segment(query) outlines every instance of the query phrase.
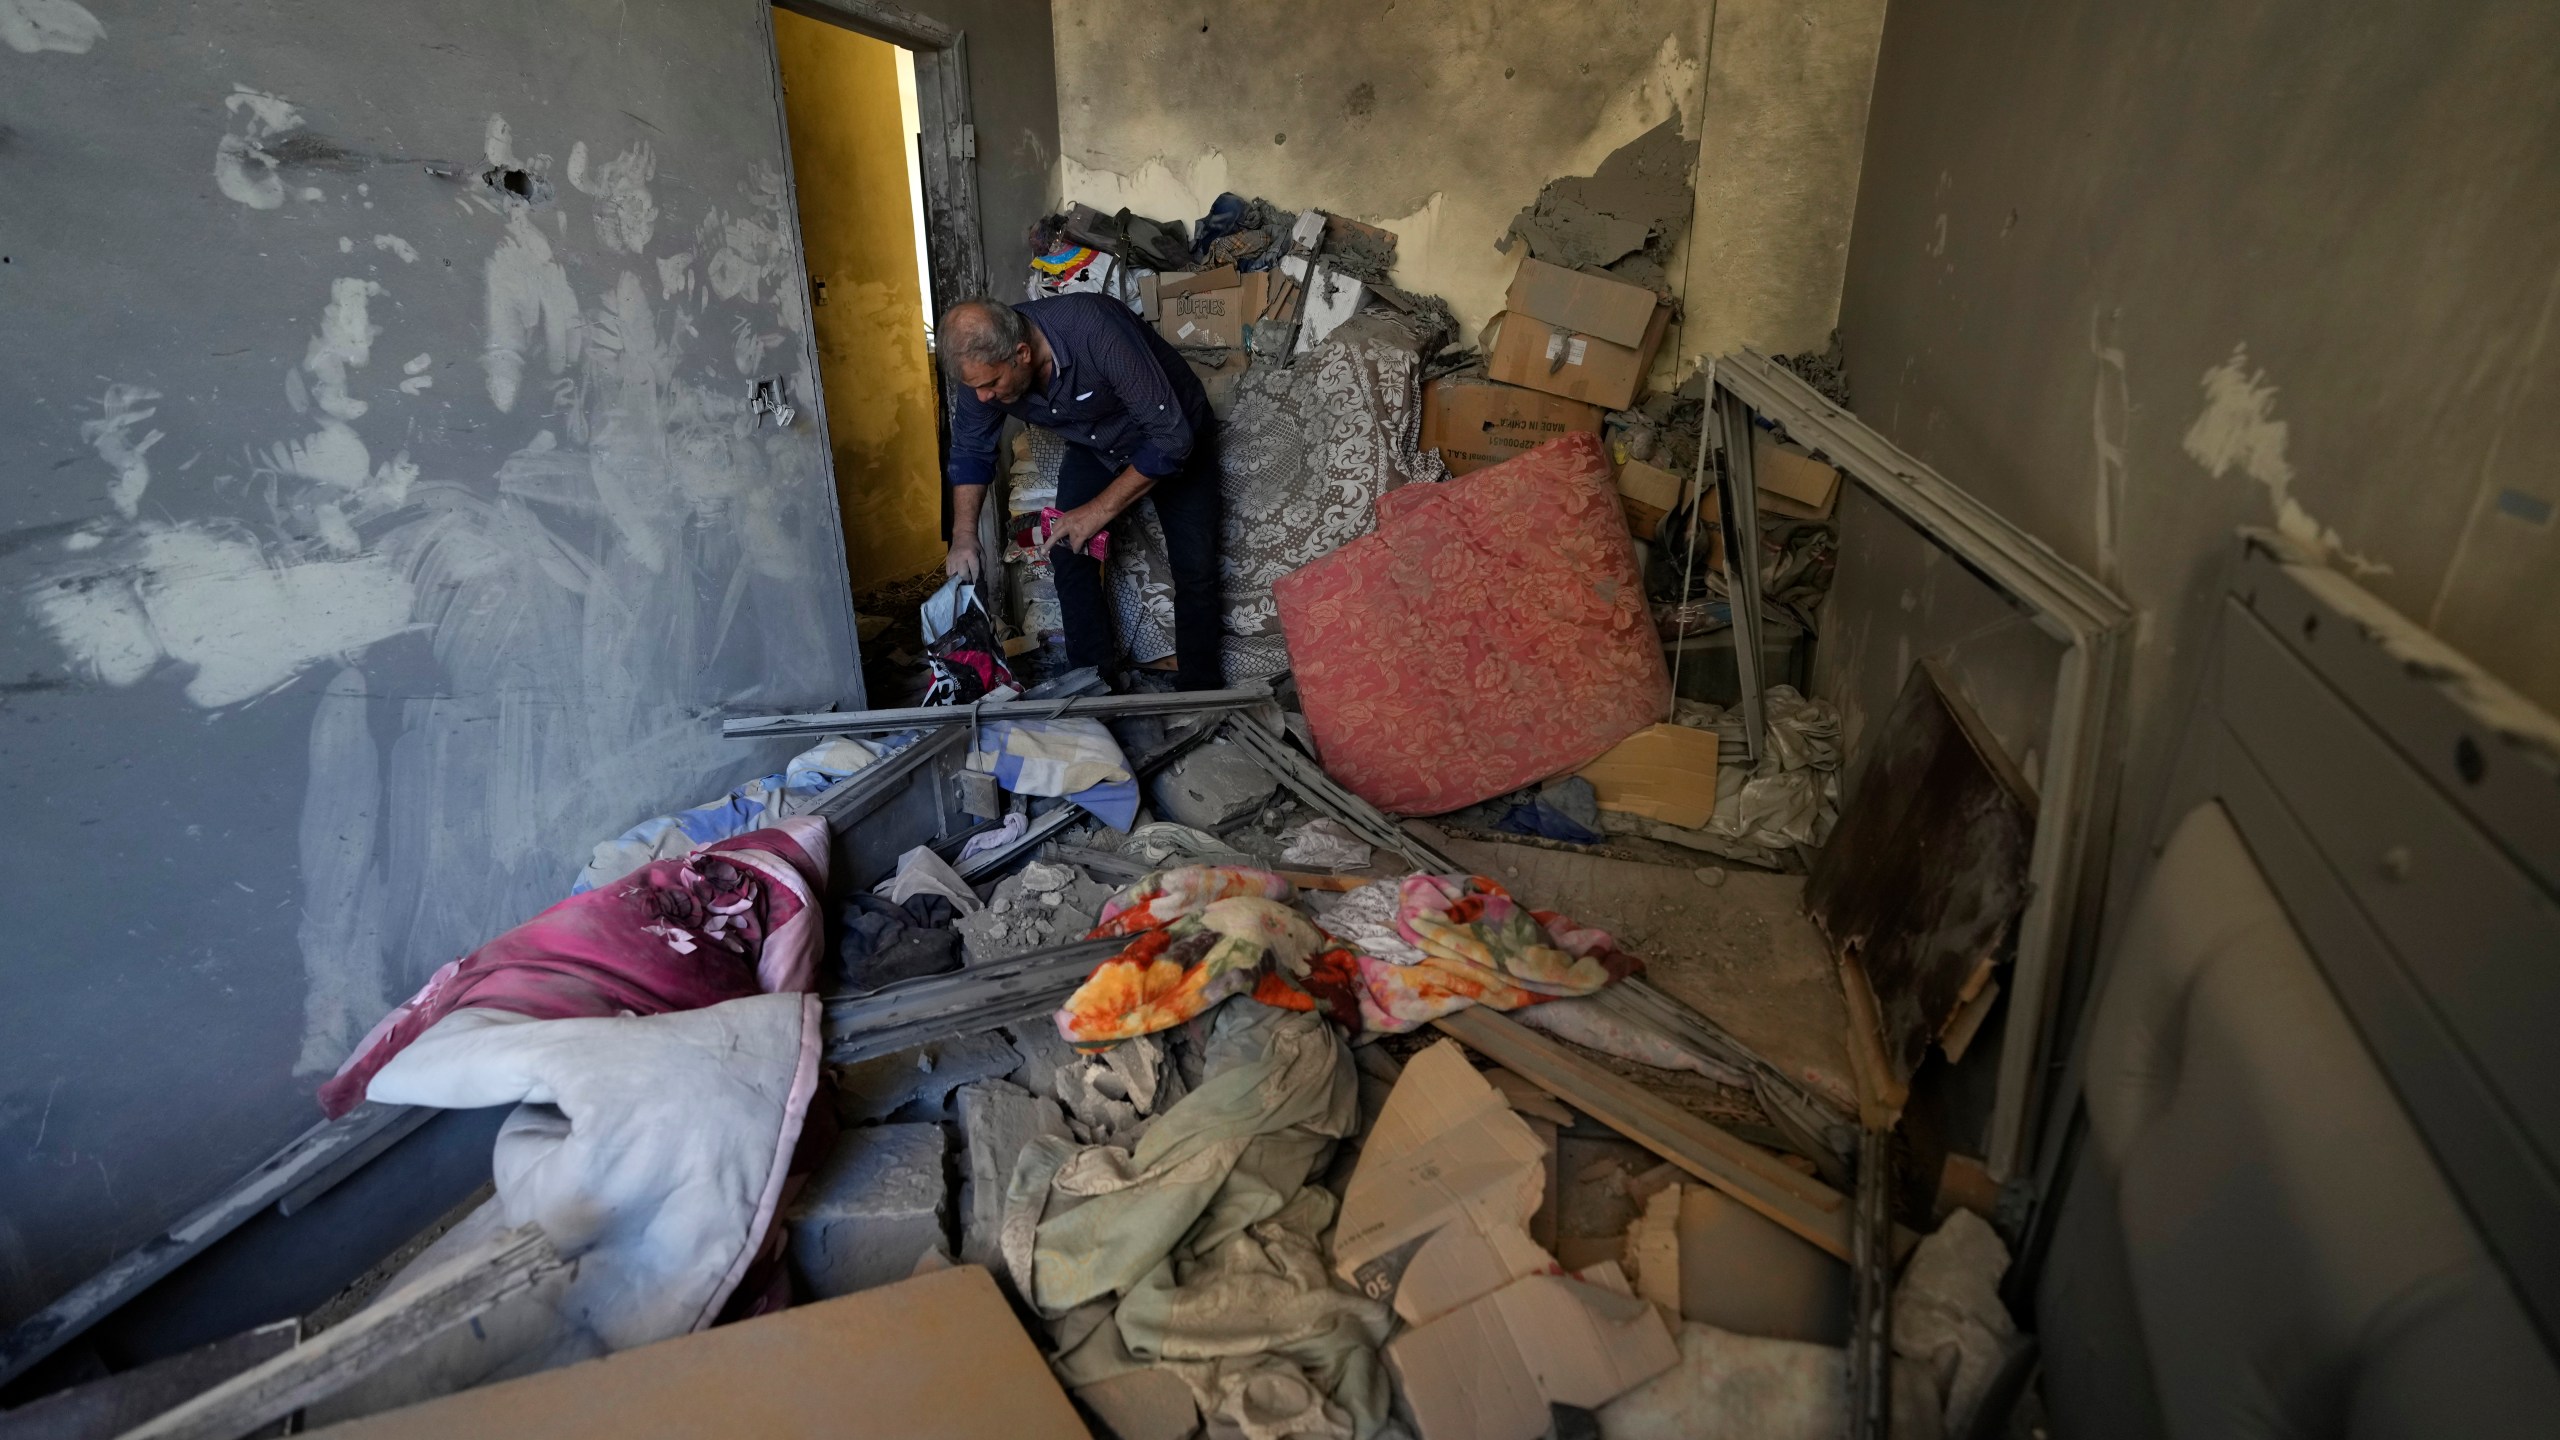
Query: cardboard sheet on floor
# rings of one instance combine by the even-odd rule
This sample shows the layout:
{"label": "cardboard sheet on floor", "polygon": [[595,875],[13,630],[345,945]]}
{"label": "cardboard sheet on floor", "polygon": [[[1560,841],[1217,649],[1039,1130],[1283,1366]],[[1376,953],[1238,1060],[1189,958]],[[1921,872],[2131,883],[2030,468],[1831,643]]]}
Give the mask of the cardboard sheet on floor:
{"label": "cardboard sheet on floor", "polygon": [[1333,1242],[1336,1274],[1371,1298],[1388,1302],[1407,1323],[1422,1324],[1527,1276],[1555,1268],[1554,1259],[1530,1237],[1528,1226],[1546,1194],[1545,1148],[1499,1090],[1472,1067],[1458,1043],[1443,1040],[1408,1060],[1371,1131],[1345,1192]]}
{"label": "cardboard sheet on floor", "polygon": [[1528,1277],[1390,1341],[1386,1354],[1422,1440],[1535,1440],[1549,1433],[1551,1404],[1596,1408],[1672,1367],[1679,1359],[1677,1344],[1656,1306],[1616,1289],[1557,1274]]}
{"label": "cardboard sheet on floor", "polygon": [[763,1440],[933,1436],[953,1440],[1085,1440],[1088,1432],[985,1269],[964,1265],[851,1296],[804,1306],[335,1426],[319,1433],[345,1440],[469,1440],[502,1435],[544,1436],[548,1440],[675,1440],[708,1435],[758,1436]]}
{"label": "cardboard sheet on floor", "polygon": [[1643,593],[1610,466],[1597,437],[1576,432],[1466,477],[1435,485],[1406,485],[1380,498],[1377,529],[1276,581],[1273,591],[1308,721],[1331,777],[1383,810],[1408,814],[1444,813],[1578,768],[1668,711],[1669,676]]}
{"label": "cardboard sheet on floor", "polygon": [[1684,828],[1700,828],[1713,816],[1717,800],[1718,737],[1713,731],[1660,722],[1637,732],[1581,769],[1579,774],[1593,785],[1600,809],[1630,814]]}

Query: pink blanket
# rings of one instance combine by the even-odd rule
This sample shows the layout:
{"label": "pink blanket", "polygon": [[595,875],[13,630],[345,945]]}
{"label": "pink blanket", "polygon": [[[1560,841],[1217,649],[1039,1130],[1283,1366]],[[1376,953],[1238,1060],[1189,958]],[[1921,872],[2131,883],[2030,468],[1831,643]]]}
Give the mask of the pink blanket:
{"label": "pink blanket", "polygon": [[1577,768],[1670,711],[1670,684],[1606,456],[1597,437],[1574,433],[1460,479],[1393,489],[1378,502],[1378,529],[1280,579],[1274,589],[1305,713],[1329,775],[1391,813],[1430,814],[1453,810]]}
{"label": "pink blanket", "polygon": [[679,857],[655,861],[616,881],[563,901],[436,972],[419,992],[380,1022],[318,1094],[324,1113],[334,1119],[362,1101],[373,1075],[436,1022],[463,1007],[499,1010],[538,1019],[660,1014],[701,1008],[761,993],[802,992],[812,988],[824,921],[816,898],[826,882],[829,834],[822,819],[795,817]]}

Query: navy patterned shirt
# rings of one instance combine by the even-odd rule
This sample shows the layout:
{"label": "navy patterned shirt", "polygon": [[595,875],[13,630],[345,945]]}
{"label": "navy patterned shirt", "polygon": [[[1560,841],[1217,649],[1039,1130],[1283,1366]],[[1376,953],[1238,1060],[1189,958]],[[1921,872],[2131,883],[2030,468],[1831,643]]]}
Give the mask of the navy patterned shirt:
{"label": "navy patterned shirt", "polygon": [[1006,415],[1055,431],[1070,443],[1096,452],[1115,473],[1131,466],[1158,480],[1181,472],[1212,420],[1204,388],[1180,355],[1124,303],[1099,294],[1079,293],[1016,304],[1013,308],[1045,336],[1056,365],[1048,387],[1035,387],[1011,404],[987,404],[957,379],[946,480],[953,486],[986,485],[995,473],[999,430]]}

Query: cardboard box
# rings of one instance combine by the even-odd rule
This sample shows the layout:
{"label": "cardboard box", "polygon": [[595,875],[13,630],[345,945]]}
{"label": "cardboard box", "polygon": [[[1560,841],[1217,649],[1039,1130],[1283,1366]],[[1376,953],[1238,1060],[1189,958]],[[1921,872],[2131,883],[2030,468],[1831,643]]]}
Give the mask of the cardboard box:
{"label": "cardboard box", "polygon": [[1452,476],[1470,473],[1570,433],[1600,434],[1604,412],[1596,406],[1475,376],[1446,376],[1428,382],[1423,389],[1422,448],[1437,449]]}
{"label": "cardboard box", "polygon": [[1643,461],[1628,460],[1619,467],[1617,486],[1632,535],[1641,540],[1654,541],[1661,520],[1678,505],[1686,483],[1682,477]]}
{"label": "cardboard box", "polygon": [[1160,334],[1177,346],[1243,346],[1246,326],[1258,319],[1268,292],[1268,272],[1242,272],[1230,264],[1206,271],[1160,274],[1154,278],[1155,320]]}
{"label": "cardboard box", "polygon": [[514,1380],[492,1384],[314,1432],[350,1440],[477,1440],[490,1436],[542,1436],[552,1440],[683,1440],[710,1435],[757,1436],[772,1440],[932,1436],[958,1440],[1087,1440],[1089,1433],[986,1270],[962,1265],[846,1297],[803,1306]]}
{"label": "cardboard box", "polygon": [[1487,372],[1493,379],[1613,409],[1625,409],[1638,394],[1668,322],[1671,306],[1651,289],[1524,258],[1507,295],[1505,310],[1494,319],[1495,333],[1486,344]]}
{"label": "cardboard box", "polygon": [[1596,1408],[1677,1364],[1678,1346],[1656,1307],[1619,1289],[1554,1274],[1527,1277],[1390,1341],[1385,1353],[1422,1440],[1539,1440],[1550,1433],[1551,1404]]}
{"label": "cardboard box", "polygon": [[1792,445],[1786,444],[1754,427],[1753,479],[1760,511],[1809,520],[1827,520],[1835,510],[1841,476],[1837,469]]}
{"label": "cardboard box", "polygon": [[1500,1092],[1471,1066],[1456,1042],[1443,1040],[1408,1061],[1371,1131],[1344,1195],[1333,1243],[1337,1275],[1371,1298],[1387,1302],[1409,1323],[1420,1324],[1497,1291],[1521,1277],[1555,1269],[1553,1258],[1530,1237],[1528,1226],[1545,1195],[1545,1148]]}
{"label": "cardboard box", "polygon": [[1701,828],[1712,817],[1716,803],[1718,737],[1711,731],[1660,722],[1634,734],[1582,768],[1578,773],[1595,787],[1600,807],[1687,829]]}

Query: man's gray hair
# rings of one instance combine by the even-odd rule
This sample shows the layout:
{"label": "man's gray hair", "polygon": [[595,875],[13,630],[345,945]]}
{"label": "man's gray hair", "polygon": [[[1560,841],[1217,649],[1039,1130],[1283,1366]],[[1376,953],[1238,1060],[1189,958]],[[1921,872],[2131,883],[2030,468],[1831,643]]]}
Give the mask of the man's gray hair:
{"label": "man's gray hair", "polygon": [[959,301],[943,314],[938,339],[941,358],[955,373],[964,363],[995,367],[1013,360],[1016,349],[1028,341],[1026,320],[1013,307],[988,296]]}

